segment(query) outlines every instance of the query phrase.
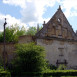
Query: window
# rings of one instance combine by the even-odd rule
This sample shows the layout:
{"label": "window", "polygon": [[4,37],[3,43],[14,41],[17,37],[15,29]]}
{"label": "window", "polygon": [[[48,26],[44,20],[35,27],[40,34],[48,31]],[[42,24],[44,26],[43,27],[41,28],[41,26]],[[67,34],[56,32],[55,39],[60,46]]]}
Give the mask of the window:
{"label": "window", "polygon": [[59,17],[57,21],[60,22],[61,22],[61,19]]}

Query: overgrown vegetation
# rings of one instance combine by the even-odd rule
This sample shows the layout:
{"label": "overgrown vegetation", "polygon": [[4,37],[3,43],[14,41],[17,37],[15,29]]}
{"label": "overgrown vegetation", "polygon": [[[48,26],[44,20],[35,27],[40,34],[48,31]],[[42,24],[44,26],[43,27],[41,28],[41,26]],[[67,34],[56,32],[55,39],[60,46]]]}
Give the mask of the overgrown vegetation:
{"label": "overgrown vegetation", "polygon": [[1,65],[0,67],[0,77],[11,77],[11,73],[10,72],[6,70],[5,72],[4,69]]}
{"label": "overgrown vegetation", "polygon": [[[29,29],[27,31],[23,25],[21,28],[16,24],[9,27],[6,27],[5,31],[7,32],[5,32],[6,38],[6,42],[18,42],[18,37],[24,35],[35,35],[37,31],[37,28],[35,27],[29,27]],[[3,42],[4,38],[4,32],[0,32],[0,42]],[[41,29],[43,27],[38,28]]]}
{"label": "overgrown vegetation", "polygon": [[50,76],[56,77],[67,76],[71,77],[71,76],[75,77],[73,76],[77,76],[77,70],[50,70],[52,71],[44,72],[43,75],[45,77],[52,77]]}
{"label": "overgrown vegetation", "polygon": [[[22,26],[21,30],[17,24],[15,25],[13,27],[13,25],[10,27],[6,27],[5,32],[6,30],[5,34],[6,38],[6,42],[17,42],[18,41],[18,37],[25,34],[25,28],[23,27]],[[0,35],[0,42],[3,42],[4,38],[4,32],[1,32]]]}
{"label": "overgrown vegetation", "polygon": [[[28,27],[30,28],[26,31],[26,35],[35,35],[37,32],[37,28],[35,27]],[[43,29],[41,28],[43,27],[39,27],[39,30]]]}
{"label": "overgrown vegetation", "polygon": [[44,48],[38,45],[33,44],[35,43],[32,43],[28,44],[17,44],[16,47],[16,52],[15,50],[16,56],[12,62],[12,67],[14,68],[11,68],[12,73],[18,74],[18,76],[21,72],[21,74],[25,72],[41,72],[45,70],[47,70],[47,65],[45,57],[45,53]]}
{"label": "overgrown vegetation", "polygon": [[35,35],[37,31],[36,27],[28,27],[30,28],[26,31],[26,35]]}
{"label": "overgrown vegetation", "polygon": [[63,64],[59,65],[60,66],[56,69],[59,70],[65,70],[66,68],[67,67]]}

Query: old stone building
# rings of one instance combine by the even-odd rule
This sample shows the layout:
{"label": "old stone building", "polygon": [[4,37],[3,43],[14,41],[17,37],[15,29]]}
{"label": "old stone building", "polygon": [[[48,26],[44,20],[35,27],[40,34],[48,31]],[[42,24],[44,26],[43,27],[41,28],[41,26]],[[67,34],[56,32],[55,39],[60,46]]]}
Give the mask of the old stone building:
{"label": "old stone building", "polygon": [[76,34],[73,30],[71,25],[69,23],[61,9],[60,5],[57,11],[50,20],[49,20],[46,24],[44,20],[43,28],[38,32],[37,32],[35,36],[36,36],[36,40],[37,44],[45,47],[46,51],[46,57],[49,61],[49,63],[57,66],[60,64],[64,64],[67,65],[68,68],[76,68],[77,66],[77,38]]}
{"label": "old stone building", "polygon": [[[69,23],[61,9],[60,5],[57,11],[50,20],[49,20],[46,24],[44,20],[43,28],[39,31],[38,31],[34,37],[35,37],[35,38],[34,42],[35,40],[38,46],[39,45],[44,46],[44,47],[46,51],[46,59],[50,62],[48,63],[52,64],[56,66],[60,66],[58,65],[63,64],[65,65],[69,68],[77,68],[77,38],[76,34],[73,30],[71,25]],[[25,43],[32,42],[33,40],[33,36],[21,36],[19,40],[19,43]]]}
{"label": "old stone building", "polygon": [[[65,65],[69,68],[77,68],[77,38],[76,34],[73,30],[71,25],[69,23],[61,9],[60,5],[57,11],[50,20],[49,20],[46,24],[44,20],[43,28],[39,31],[38,31],[34,37],[35,37],[35,40],[38,46],[39,45],[44,46],[44,47],[46,51],[46,59],[48,59],[49,63],[54,65],[56,66],[60,66],[58,65],[63,64]],[[19,43],[23,43],[33,41],[33,37],[30,36],[26,37],[28,36],[21,36],[19,42]],[[21,38],[23,37],[23,39]],[[24,41],[22,40],[24,39]]]}
{"label": "old stone building", "polygon": [[[49,20],[46,24],[44,20],[43,28],[39,31],[37,32],[35,36],[26,35],[22,36],[19,37],[19,42],[17,43],[27,43],[35,41],[37,45],[39,45],[44,46],[44,47],[46,51],[46,58],[49,62],[51,64],[58,66],[61,64],[63,64],[67,66],[69,68],[76,68],[77,66],[77,36],[75,32],[73,31],[72,27],[69,23],[61,9],[60,5],[57,11],[50,20]],[[14,54],[13,55],[14,48],[14,44],[6,44],[6,50],[8,53],[8,60],[12,59],[12,58]],[[0,46],[0,51],[3,51],[3,47],[1,43]]]}

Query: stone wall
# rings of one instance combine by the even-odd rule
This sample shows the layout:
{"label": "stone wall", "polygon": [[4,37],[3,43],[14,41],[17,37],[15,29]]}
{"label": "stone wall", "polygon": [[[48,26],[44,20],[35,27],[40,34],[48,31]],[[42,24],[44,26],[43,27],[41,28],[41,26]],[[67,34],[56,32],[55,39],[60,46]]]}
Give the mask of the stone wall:
{"label": "stone wall", "polygon": [[25,36],[20,36],[19,39],[18,43],[29,43],[34,41],[34,37],[30,35],[23,35]]}
{"label": "stone wall", "polygon": [[[77,41],[71,40],[64,40],[56,38],[57,39],[52,38],[54,39],[43,39],[45,38],[41,39],[37,38],[36,41],[37,45],[40,45],[44,47],[46,51],[46,58],[49,62],[51,64],[56,65],[58,64],[56,64],[58,59],[59,62],[63,62],[62,63],[66,60],[68,64],[67,63],[68,68],[72,67],[76,67],[77,65]],[[7,54],[6,58],[9,63],[11,60],[12,58],[13,60],[13,58],[15,54],[14,55],[15,47],[15,43],[7,43],[6,46],[6,50]],[[32,36],[22,36],[19,38],[19,42],[17,43],[29,43],[34,41],[34,37]],[[3,50],[3,43],[0,43],[0,56],[2,56]]]}
{"label": "stone wall", "polygon": [[[7,52],[6,57],[6,59],[9,63],[13,58],[15,49],[14,46],[16,44],[12,43],[7,43],[5,46],[5,51]],[[4,59],[3,58],[3,52],[4,48],[3,43],[0,43],[0,58]]]}
{"label": "stone wall", "polygon": [[[6,43],[5,48],[6,53],[7,51],[6,58],[7,62],[10,62],[13,58],[15,54],[14,52],[15,50],[15,44],[18,44],[16,43]],[[29,43],[34,41],[32,36],[26,35],[22,36],[20,36],[19,39],[18,43],[21,44],[26,43],[24,44]],[[0,43],[0,58],[3,59],[3,52],[4,48],[3,43]]]}

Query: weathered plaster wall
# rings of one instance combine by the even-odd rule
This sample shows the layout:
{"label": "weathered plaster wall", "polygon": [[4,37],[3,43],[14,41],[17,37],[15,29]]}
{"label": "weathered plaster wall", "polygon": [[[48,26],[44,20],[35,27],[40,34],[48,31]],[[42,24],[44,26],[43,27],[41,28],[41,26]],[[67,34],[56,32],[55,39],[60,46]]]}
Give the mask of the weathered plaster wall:
{"label": "weathered plaster wall", "polygon": [[[46,57],[49,61],[50,64],[56,65],[57,60],[59,60],[61,62],[65,61],[63,60],[66,59],[68,63],[67,65],[68,67],[72,67],[77,66],[77,42],[71,42],[65,41],[53,40],[39,39],[37,39],[37,44],[45,47],[46,51]],[[64,55],[62,56],[59,55]]]}
{"label": "weathered plaster wall", "polygon": [[[63,62],[65,60],[69,63],[67,65],[70,69],[70,67],[74,67],[77,66],[77,42],[73,41],[66,41],[55,39],[48,39],[50,40],[44,39],[36,39],[37,46],[38,45],[40,45],[45,47],[46,53],[46,59],[48,59],[49,63],[55,65],[56,65],[57,60],[60,60],[58,61]],[[9,43],[7,44],[6,45],[7,57],[6,57],[8,60],[9,63],[13,57],[15,54],[14,55],[15,48],[15,44],[13,43]],[[30,36],[26,37],[28,36],[23,36],[19,38],[19,42],[17,43],[29,43],[35,41],[32,39],[34,38]],[[0,43],[0,56],[2,56],[3,50],[3,43]]]}
{"label": "weathered plaster wall", "polygon": [[[13,59],[15,49],[14,46],[16,44],[12,43],[7,43],[5,46],[5,51],[7,52],[6,57],[6,59],[9,63],[11,60],[12,59]],[[3,43],[0,43],[0,58],[3,58],[3,52],[4,48]]]}
{"label": "weathered plaster wall", "polygon": [[[15,50],[15,43],[6,43],[5,48],[6,52],[7,52],[6,56],[6,60],[9,62],[12,60],[15,54],[14,52]],[[32,36],[26,35],[19,37],[19,39],[18,43],[29,43],[34,41]],[[3,43],[0,43],[0,56],[3,60],[3,52],[4,48]]]}
{"label": "weathered plaster wall", "polygon": [[33,37],[29,35],[23,35],[25,36],[20,36],[19,39],[18,43],[28,43],[33,42]]}

